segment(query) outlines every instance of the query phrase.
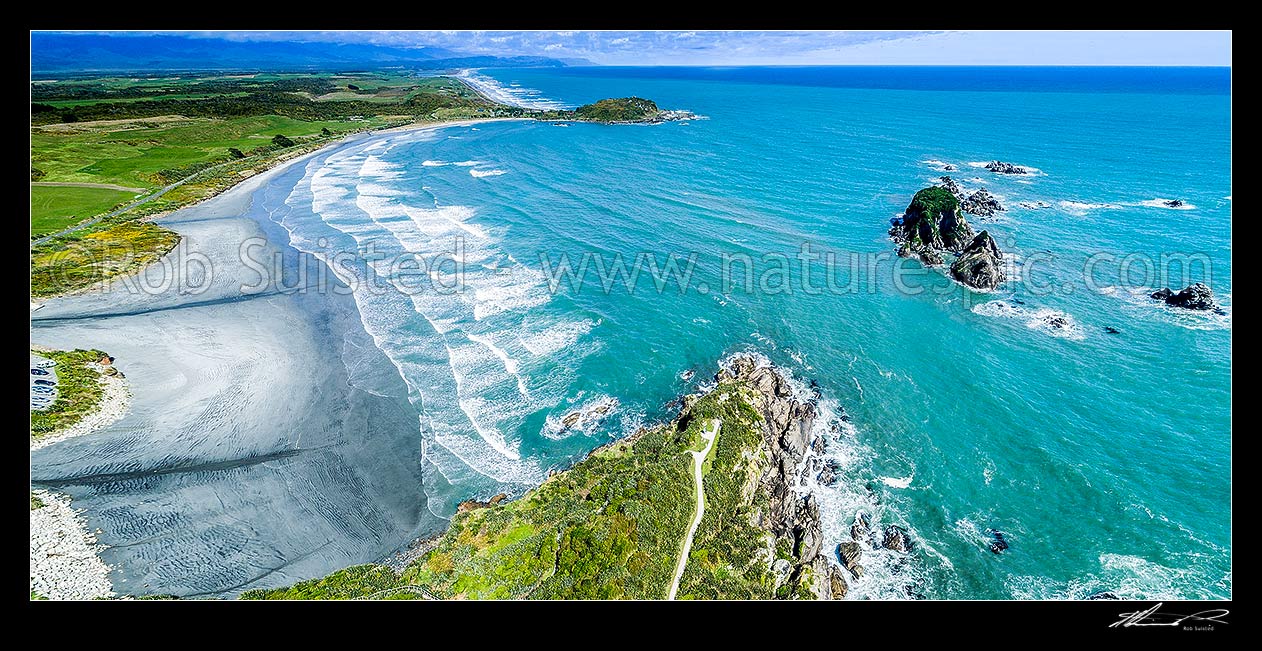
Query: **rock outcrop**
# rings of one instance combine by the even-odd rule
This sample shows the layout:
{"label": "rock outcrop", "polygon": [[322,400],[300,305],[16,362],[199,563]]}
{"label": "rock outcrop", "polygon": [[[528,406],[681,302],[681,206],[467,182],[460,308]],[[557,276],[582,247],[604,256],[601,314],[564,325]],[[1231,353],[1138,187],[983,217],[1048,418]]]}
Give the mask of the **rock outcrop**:
{"label": "rock outcrop", "polygon": [[812,494],[800,495],[795,488],[802,468],[818,476],[827,466],[814,454],[811,458],[814,463],[804,463],[809,450],[817,452],[824,450],[824,441],[811,430],[817,411],[813,400],[802,401],[796,398],[785,377],[772,367],[760,366],[752,357],[736,356],[716,377],[716,381],[744,381],[757,390],[756,407],[764,419],[763,436],[764,450],[768,456],[756,489],[769,498],[766,509],[753,514],[754,524],[773,534],[777,547],[786,546],[791,552],[790,568],[785,579],[789,586],[788,594],[798,594],[803,586],[819,599],[841,598],[848,589],[845,579],[823,552],[823,530],[818,501]]}
{"label": "rock outcrop", "polygon": [[1151,298],[1161,300],[1172,306],[1193,310],[1220,310],[1211,290],[1208,286],[1202,283],[1196,283],[1178,292],[1174,292],[1169,288],[1164,288],[1151,294]]}
{"label": "rock outcrop", "polygon": [[1005,209],[994,196],[989,193],[984,187],[971,194],[961,202],[961,209],[963,212],[983,217],[988,217],[1005,210]]}
{"label": "rock outcrop", "polygon": [[960,252],[973,237],[973,231],[960,212],[960,201],[947,187],[933,186],[918,191],[902,216],[891,220],[890,237],[899,243],[898,254],[903,257],[917,257],[925,264],[931,266],[943,264],[943,251]]}
{"label": "rock outcrop", "polygon": [[974,289],[987,290],[993,289],[1006,280],[1003,268],[1003,255],[988,232],[984,230],[977,234],[950,267],[950,274],[956,280]]}
{"label": "rock outcrop", "polygon": [[983,167],[992,172],[1001,174],[1018,175],[1028,174],[1028,170],[1020,166],[1009,163],[995,160],[988,163]]}

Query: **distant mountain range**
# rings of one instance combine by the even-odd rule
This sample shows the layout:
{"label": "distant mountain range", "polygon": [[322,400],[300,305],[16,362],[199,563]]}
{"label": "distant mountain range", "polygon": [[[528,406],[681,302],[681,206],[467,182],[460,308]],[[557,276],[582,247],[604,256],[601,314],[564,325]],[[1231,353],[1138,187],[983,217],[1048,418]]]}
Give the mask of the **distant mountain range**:
{"label": "distant mountain range", "polygon": [[187,71],[235,71],[366,70],[390,67],[404,67],[430,70],[475,67],[509,67],[582,65],[590,62],[531,56],[472,56],[437,47],[404,48],[366,44],[270,41],[244,41],[164,35],[117,36],[85,33],[33,33],[31,37],[31,72],[38,73]]}

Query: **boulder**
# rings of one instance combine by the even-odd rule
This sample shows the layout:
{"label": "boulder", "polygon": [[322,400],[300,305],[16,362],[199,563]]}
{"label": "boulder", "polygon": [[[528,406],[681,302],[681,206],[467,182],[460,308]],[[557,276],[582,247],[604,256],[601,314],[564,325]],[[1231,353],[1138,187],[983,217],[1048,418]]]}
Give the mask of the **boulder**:
{"label": "boulder", "polygon": [[848,586],[844,577],[838,569],[830,566],[828,575],[830,586],[830,595],[831,599],[836,600],[844,599],[848,591]]}
{"label": "boulder", "polygon": [[838,558],[841,563],[851,574],[856,579],[861,578],[864,573],[864,569],[860,562],[862,555],[862,547],[856,542],[844,542],[839,544],[836,551]]}
{"label": "boulder", "polygon": [[1006,280],[1002,264],[1003,256],[997,245],[986,230],[977,234],[950,267],[950,274],[956,280],[972,288],[984,290],[993,289]]}
{"label": "boulder", "polygon": [[914,543],[907,531],[901,527],[894,525],[888,525],[884,530],[882,545],[884,548],[904,553],[908,553],[912,550]]}
{"label": "boulder", "polygon": [[1202,283],[1196,283],[1178,292],[1174,292],[1167,287],[1150,294],[1153,299],[1162,300],[1172,306],[1195,310],[1215,310],[1219,309],[1212,292],[1210,288]]}
{"label": "boulder", "polygon": [[865,512],[860,512],[856,515],[850,531],[852,540],[857,541],[863,541],[872,539],[872,534],[870,517]]}

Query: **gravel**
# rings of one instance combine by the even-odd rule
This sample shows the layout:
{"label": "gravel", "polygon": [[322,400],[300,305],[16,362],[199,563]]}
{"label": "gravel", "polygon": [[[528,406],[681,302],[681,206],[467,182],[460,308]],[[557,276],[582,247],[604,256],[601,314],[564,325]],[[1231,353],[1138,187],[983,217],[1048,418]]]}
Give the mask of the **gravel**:
{"label": "gravel", "polygon": [[35,495],[44,503],[44,507],[30,511],[31,545],[31,590],[53,600],[85,600],[115,596],[108,577],[110,569],[97,555],[103,546],[97,544],[95,536],[87,531],[86,523],[70,505],[69,497],[43,490],[34,490]]}
{"label": "gravel", "polygon": [[[30,512],[31,590],[53,600],[87,600],[115,596],[109,578],[110,567],[101,560],[98,554],[103,549],[67,496],[45,490],[32,490],[45,506]],[[36,450],[66,439],[91,433],[121,418],[130,406],[130,392],[123,377],[101,374],[103,394],[98,409],[70,427],[31,441],[31,451]]]}

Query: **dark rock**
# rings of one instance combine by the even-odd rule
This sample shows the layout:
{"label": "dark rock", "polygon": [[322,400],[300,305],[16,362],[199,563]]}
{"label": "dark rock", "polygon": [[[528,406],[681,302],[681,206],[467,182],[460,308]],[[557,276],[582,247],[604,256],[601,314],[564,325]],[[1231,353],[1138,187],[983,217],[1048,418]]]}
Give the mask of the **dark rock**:
{"label": "dark rock", "polygon": [[1107,591],[1099,591],[1087,596],[1084,600],[1120,600],[1120,597],[1113,592],[1105,590]]}
{"label": "dark rock", "polygon": [[988,192],[984,187],[970,194],[961,204],[961,208],[964,212],[984,217],[992,216],[998,212],[1006,210],[998,201],[995,197]]}
{"label": "dark rock", "polygon": [[1002,532],[994,529],[988,529],[987,532],[992,538],[989,544],[990,549],[993,553],[998,554],[1009,548],[1009,544],[1006,540]]}
{"label": "dark rock", "polygon": [[951,266],[950,273],[954,279],[972,288],[986,290],[993,289],[1006,280],[1002,264],[1003,255],[987,231],[982,231],[976,235]]}
{"label": "dark rock", "polygon": [[1167,200],[1163,202],[1165,206],[1170,207],[1180,207],[1184,205],[1184,201],[1176,199],[1174,200]]}
{"label": "dark rock", "polygon": [[882,545],[884,548],[904,553],[908,553],[912,550],[914,543],[907,531],[901,527],[894,525],[888,525],[884,530]]}
{"label": "dark rock", "polygon": [[1028,174],[1028,171],[1024,168],[1010,163],[999,161],[993,161],[983,166],[987,169],[995,173],[1003,174],[1018,175]]}
{"label": "dark rock", "polygon": [[581,414],[578,412],[572,412],[566,415],[562,420],[563,427],[568,428],[572,427],[578,423],[581,418]]}
{"label": "dark rock", "polygon": [[1164,300],[1167,304],[1177,307],[1194,310],[1217,310],[1218,306],[1209,287],[1201,283],[1196,283],[1176,293],[1168,288],[1164,288],[1153,293],[1151,297],[1155,299]]}
{"label": "dark rock", "polygon": [[1069,326],[1070,322],[1065,316],[1055,314],[1045,316],[1042,323],[1052,329],[1061,330]]}
{"label": "dark rock", "polygon": [[963,202],[965,197],[963,190],[951,176],[942,176],[938,178],[940,182],[938,185],[947,190],[960,201]]}
{"label": "dark rock", "polygon": [[686,382],[691,380],[695,376],[695,371],[691,370],[686,370],[681,374],[680,378]]}
{"label": "dark rock", "polygon": [[955,171],[956,169],[953,165],[949,164],[945,164],[943,168],[944,171]]}
{"label": "dark rock", "polygon": [[1105,326],[1104,331],[1109,334],[1120,334],[1120,330],[1114,327],[1110,326]]}

